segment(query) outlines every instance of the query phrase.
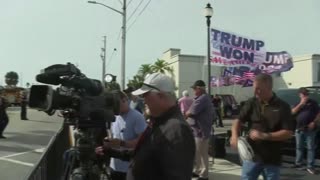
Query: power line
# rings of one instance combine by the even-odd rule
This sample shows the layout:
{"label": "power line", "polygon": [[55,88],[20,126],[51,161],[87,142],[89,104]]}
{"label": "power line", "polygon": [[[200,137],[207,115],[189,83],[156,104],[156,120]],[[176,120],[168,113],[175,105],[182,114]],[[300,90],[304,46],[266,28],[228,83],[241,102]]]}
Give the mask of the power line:
{"label": "power line", "polygon": [[118,49],[114,48],[112,53],[107,63],[106,67],[108,67],[110,63],[111,62],[114,55],[114,54],[117,50]]}
{"label": "power line", "polygon": [[127,33],[129,30],[135,23],[145,10],[148,6],[150,4],[151,0],[149,0],[140,12],[136,17],[136,19],[131,23],[127,29]]}
{"label": "power line", "polygon": [[120,1],[122,0],[118,0],[118,1],[122,6],[123,2]]}
{"label": "power line", "polygon": [[133,0],[130,0],[127,5],[127,7],[128,7]]}
{"label": "power line", "polygon": [[127,20],[128,23],[130,20],[137,11],[139,7],[140,7],[144,0],[141,0],[137,7],[136,7]]}

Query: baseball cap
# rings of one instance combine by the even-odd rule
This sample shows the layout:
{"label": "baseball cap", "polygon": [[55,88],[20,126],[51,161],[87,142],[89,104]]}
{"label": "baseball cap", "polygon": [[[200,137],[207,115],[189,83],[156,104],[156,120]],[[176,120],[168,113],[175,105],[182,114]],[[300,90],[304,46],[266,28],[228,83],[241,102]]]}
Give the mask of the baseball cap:
{"label": "baseball cap", "polygon": [[164,74],[160,73],[153,73],[146,77],[146,78],[143,83],[142,87],[132,92],[133,95],[141,95],[146,93],[152,90],[154,90],[162,92],[171,92],[175,91],[175,84],[173,80],[168,76]]}
{"label": "baseball cap", "polygon": [[242,161],[242,162],[246,160],[252,161],[255,155],[253,150],[250,144],[248,143],[247,138],[242,136],[243,137],[239,137],[238,140],[237,147],[238,145],[238,152],[240,157]]}
{"label": "baseball cap", "polygon": [[199,80],[195,81],[195,82],[191,87],[191,88],[200,87],[205,87],[206,86],[204,81],[200,80]]}

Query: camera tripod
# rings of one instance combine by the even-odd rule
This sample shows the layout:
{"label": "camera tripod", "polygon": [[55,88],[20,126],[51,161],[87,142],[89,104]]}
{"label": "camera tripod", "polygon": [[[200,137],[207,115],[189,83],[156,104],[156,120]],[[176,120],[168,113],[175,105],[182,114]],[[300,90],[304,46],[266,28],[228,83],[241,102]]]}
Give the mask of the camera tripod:
{"label": "camera tripod", "polygon": [[74,133],[75,141],[75,145],[64,153],[64,169],[63,174],[61,179],[64,180],[111,180],[109,170],[108,164],[109,158],[101,159],[97,159],[95,152],[95,146],[96,148],[95,139],[96,130],[94,128],[90,129],[91,128],[83,130],[77,129],[78,131]]}

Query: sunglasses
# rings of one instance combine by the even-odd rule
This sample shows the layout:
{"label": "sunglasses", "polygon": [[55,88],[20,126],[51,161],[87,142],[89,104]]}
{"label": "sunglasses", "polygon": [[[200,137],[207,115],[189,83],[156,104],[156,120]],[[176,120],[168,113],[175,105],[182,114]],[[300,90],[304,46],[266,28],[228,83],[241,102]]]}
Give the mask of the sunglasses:
{"label": "sunglasses", "polygon": [[147,84],[143,83],[143,85],[148,87],[157,91],[160,91],[160,89],[154,86]]}

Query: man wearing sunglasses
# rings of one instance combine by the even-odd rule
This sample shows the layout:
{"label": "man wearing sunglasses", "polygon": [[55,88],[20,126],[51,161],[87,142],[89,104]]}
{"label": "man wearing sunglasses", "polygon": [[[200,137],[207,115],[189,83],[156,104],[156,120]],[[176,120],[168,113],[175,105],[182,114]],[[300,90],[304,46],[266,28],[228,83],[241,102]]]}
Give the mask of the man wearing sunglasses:
{"label": "man wearing sunglasses", "polygon": [[195,151],[195,143],[191,129],[185,120],[177,104],[177,99],[175,93],[175,86],[174,82],[169,76],[159,73],[153,73],[146,78],[141,88],[131,93],[134,95],[143,97],[145,102],[149,109],[151,125],[146,129],[139,139],[134,151],[121,152],[110,149],[105,149],[104,153],[117,158],[127,159],[131,161],[127,175],[127,180],[191,180]]}

